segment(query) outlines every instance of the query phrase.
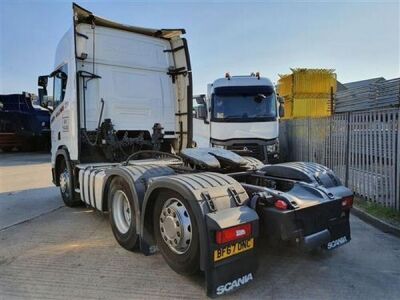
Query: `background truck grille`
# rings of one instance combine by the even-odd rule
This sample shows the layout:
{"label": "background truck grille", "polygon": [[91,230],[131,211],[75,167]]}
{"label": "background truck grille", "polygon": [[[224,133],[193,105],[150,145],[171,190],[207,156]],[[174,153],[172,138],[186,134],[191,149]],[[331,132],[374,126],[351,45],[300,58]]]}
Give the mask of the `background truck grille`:
{"label": "background truck grille", "polygon": [[252,144],[234,144],[226,147],[228,148],[227,149],[235,152],[241,155],[254,157],[262,161],[265,160],[263,147],[262,145]]}

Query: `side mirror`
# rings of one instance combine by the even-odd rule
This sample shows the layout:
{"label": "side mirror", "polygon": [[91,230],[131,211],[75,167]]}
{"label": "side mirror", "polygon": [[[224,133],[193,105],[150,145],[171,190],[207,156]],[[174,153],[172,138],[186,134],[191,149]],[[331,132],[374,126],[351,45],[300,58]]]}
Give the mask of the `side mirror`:
{"label": "side mirror", "polygon": [[47,97],[47,88],[49,75],[43,75],[38,77],[38,86],[40,87],[38,90],[39,104],[44,107],[44,99],[46,95]]}
{"label": "side mirror", "polygon": [[284,98],[282,97],[278,97],[279,105],[279,116],[280,118],[284,117],[285,110],[284,107]]}
{"label": "side mirror", "polygon": [[206,120],[207,118],[207,109],[205,105],[202,105],[197,108],[197,115],[199,119],[201,119]]}
{"label": "side mirror", "polygon": [[38,86],[43,87],[45,89],[47,88],[48,80],[49,76],[47,75],[42,75],[44,76],[39,76],[38,79]]}
{"label": "side mirror", "polygon": [[44,103],[45,105],[44,100],[45,96],[47,96],[47,90],[43,88],[39,88],[38,91],[39,104],[44,107]]}

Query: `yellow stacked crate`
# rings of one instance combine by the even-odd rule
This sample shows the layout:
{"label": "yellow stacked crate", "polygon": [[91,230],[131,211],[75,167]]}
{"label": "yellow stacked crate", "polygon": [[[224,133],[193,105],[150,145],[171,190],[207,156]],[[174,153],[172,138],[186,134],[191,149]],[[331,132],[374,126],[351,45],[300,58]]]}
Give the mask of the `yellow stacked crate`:
{"label": "yellow stacked crate", "polygon": [[284,75],[280,75],[277,88],[279,95],[285,98],[285,119],[312,117],[322,117],[331,115],[331,111],[332,103],[331,104],[332,93],[336,93],[336,75],[332,69],[291,69],[292,74]]}

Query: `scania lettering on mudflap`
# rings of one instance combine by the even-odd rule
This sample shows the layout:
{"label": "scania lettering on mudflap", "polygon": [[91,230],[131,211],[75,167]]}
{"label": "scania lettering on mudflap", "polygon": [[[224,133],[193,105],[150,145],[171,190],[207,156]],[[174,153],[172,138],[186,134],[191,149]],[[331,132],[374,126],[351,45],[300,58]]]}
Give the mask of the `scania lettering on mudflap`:
{"label": "scania lettering on mudflap", "polygon": [[229,292],[236,288],[240,287],[242,285],[247,283],[252,280],[253,280],[253,276],[252,273],[247,274],[237,279],[230,282],[227,282],[226,284],[218,286],[216,294],[219,295]]}
{"label": "scania lettering on mudflap", "polygon": [[342,245],[348,242],[347,237],[345,236],[342,237],[336,240],[332,241],[327,244],[327,249],[330,250],[337,247]]}

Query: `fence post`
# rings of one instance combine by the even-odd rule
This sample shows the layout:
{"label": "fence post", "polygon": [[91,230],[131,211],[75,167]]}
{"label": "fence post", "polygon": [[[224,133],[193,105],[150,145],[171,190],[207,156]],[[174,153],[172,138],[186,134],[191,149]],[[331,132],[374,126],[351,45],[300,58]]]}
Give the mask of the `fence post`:
{"label": "fence post", "polygon": [[312,158],[311,151],[312,153],[311,140],[311,119],[309,116],[307,120],[308,134],[308,157],[307,161],[314,161],[310,158]]}
{"label": "fence post", "polygon": [[399,152],[400,148],[400,107],[398,110],[396,121],[397,119],[397,151],[395,151],[395,157],[396,161],[395,168],[395,182],[396,182],[395,186],[395,190],[396,200],[395,207],[399,212],[400,210],[400,156]]}
{"label": "fence post", "polygon": [[346,157],[345,176],[345,186],[348,187],[349,181],[349,174],[350,156],[350,119],[351,113],[349,112],[346,113],[347,117],[346,142],[346,151],[345,155]]}

